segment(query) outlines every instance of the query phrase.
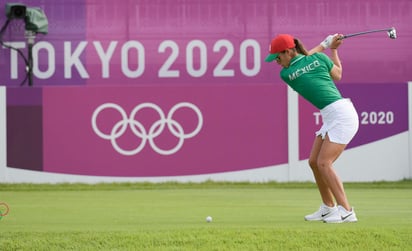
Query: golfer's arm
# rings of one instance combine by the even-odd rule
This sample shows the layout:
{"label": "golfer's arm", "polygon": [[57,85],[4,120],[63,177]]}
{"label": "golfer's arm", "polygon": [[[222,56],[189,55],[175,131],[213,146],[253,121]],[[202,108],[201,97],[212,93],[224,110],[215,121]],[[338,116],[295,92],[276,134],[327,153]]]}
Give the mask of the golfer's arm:
{"label": "golfer's arm", "polygon": [[317,52],[321,52],[324,51],[324,47],[319,44],[320,45],[318,45],[310,50],[308,51],[308,55],[311,55]]}
{"label": "golfer's arm", "polygon": [[331,55],[330,57],[334,64],[334,65],[331,70],[330,74],[333,80],[340,80],[342,77],[342,70],[343,72],[342,66],[338,53],[337,49],[331,49]]}

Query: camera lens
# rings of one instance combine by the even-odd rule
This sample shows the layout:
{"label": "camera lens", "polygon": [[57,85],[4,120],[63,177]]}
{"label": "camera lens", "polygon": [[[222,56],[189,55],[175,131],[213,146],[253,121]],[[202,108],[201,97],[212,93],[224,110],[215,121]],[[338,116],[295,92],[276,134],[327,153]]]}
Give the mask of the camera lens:
{"label": "camera lens", "polygon": [[21,18],[24,14],[24,12],[22,8],[15,8],[14,12],[14,16],[17,18]]}
{"label": "camera lens", "polygon": [[11,13],[11,18],[20,19],[24,19],[26,15],[26,7],[24,6],[19,5],[15,6],[12,6],[10,11]]}

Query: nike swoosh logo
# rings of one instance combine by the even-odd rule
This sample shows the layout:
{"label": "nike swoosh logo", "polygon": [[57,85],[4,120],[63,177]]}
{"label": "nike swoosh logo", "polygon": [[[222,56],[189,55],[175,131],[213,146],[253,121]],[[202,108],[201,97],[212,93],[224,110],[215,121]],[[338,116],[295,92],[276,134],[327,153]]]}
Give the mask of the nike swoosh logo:
{"label": "nike swoosh logo", "polygon": [[341,220],[343,221],[352,215],[354,213],[349,213],[349,214],[345,216],[341,216]]}
{"label": "nike swoosh logo", "polygon": [[330,214],[332,212],[329,212],[325,214],[321,214],[321,217],[324,217]]}

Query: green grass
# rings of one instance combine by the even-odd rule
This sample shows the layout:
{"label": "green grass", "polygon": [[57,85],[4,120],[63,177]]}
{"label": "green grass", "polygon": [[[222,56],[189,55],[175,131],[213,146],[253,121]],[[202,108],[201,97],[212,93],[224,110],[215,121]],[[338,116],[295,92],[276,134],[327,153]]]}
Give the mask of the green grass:
{"label": "green grass", "polygon": [[[208,182],[197,184],[187,183],[183,184],[173,183],[152,184],[148,183],[102,184],[95,185],[77,184],[47,185],[17,184],[0,184],[0,200],[9,203],[10,213],[0,220],[0,250],[258,250],[410,250],[412,246],[412,181],[396,182],[356,183],[345,185],[350,202],[355,206],[359,222],[348,224],[326,224],[319,222],[304,222],[303,216],[317,209],[320,203],[318,193],[313,183],[220,183]],[[205,218],[210,214],[214,222],[206,223]]]}

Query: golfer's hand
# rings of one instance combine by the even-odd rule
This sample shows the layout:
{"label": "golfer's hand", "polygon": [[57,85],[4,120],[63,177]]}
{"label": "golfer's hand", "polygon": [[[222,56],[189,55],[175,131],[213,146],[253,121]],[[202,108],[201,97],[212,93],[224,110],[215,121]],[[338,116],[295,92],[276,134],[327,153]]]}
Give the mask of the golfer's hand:
{"label": "golfer's hand", "polygon": [[336,49],[343,43],[343,39],[341,39],[343,36],[343,34],[335,34],[333,37],[333,38],[330,45],[330,49]]}

